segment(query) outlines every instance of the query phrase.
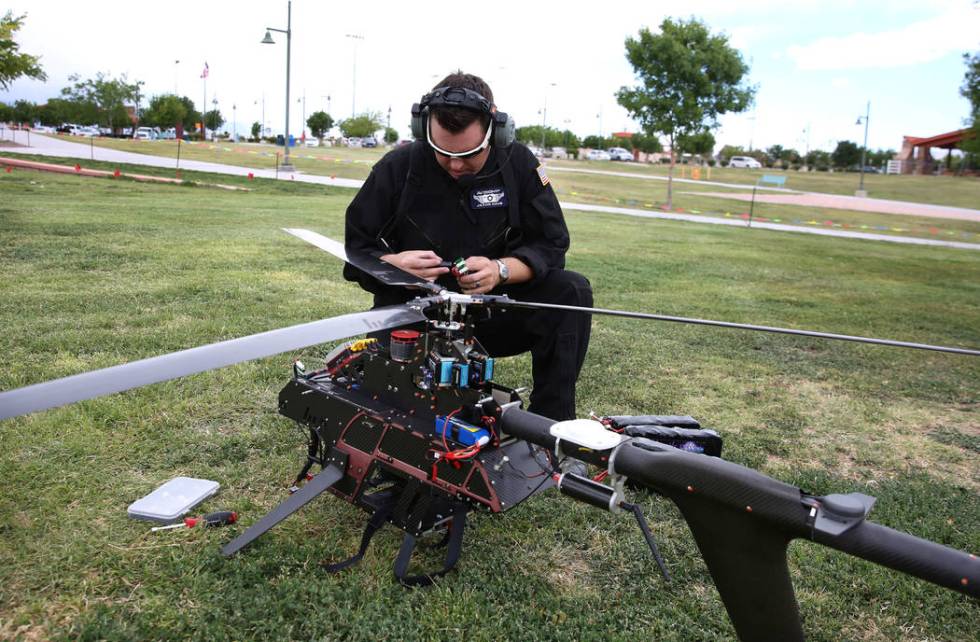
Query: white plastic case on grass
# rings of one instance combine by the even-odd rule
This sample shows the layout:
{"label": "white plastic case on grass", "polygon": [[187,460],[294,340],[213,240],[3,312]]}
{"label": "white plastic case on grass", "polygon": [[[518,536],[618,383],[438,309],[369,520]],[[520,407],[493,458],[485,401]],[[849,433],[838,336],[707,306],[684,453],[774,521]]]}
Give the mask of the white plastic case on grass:
{"label": "white plastic case on grass", "polygon": [[216,493],[220,486],[218,482],[208,480],[185,477],[177,477],[164,484],[149,494],[131,504],[127,511],[130,517],[165,523],[175,522],[202,501]]}

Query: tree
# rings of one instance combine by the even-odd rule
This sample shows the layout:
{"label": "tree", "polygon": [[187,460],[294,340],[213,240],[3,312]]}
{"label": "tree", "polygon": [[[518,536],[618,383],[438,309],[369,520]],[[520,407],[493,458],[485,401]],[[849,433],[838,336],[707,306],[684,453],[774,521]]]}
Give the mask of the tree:
{"label": "tree", "polygon": [[195,109],[194,102],[189,98],[185,96],[180,97],[180,102],[184,105],[186,112],[185,118],[182,124],[185,131],[193,131],[201,121],[201,113]]}
{"label": "tree", "polygon": [[609,146],[607,140],[595,135],[591,135],[584,138],[581,146],[592,149],[605,149]]}
{"label": "tree", "polygon": [[251,127],[251,138],[257,142],[260,138],[262,126],[258,121],[254,121]]}
{"label": "tree", "polygon": [[382,119],[380,113],[365,113],[358,116],[347,119],[340,122],[339,126],[344,136],[349,137],[365,137],[373,135],[381,126]]}
{"label": "tree", "polygon": [[964,141],[960,147],[965,151],[971,153],[980,153],[980,52],[972,55],[964,53],[964,60],[967,66],[960,92],[971,104],[971,111],[966,123],[973,129],[973,137]]}
{"label": "tree", "polygon": [[18,123],[32,123],[37,113],[37,105],[29,101],[21,99],[15,102],[12,109],[12,116],[14,121]]}
{"label": "tree", "polygon": [[778,160],[782,162],[784,169],[800,163],[801,157],[797,150],[790,148],[788,149],[783,149],[779,155]]}
{"label": "tree", "polygon": [[218,109],[214,109],[205,113],[204,120],[205,126],[215,132],[226,122]]}
{"label": "tree", "polygon": [[718,154],[719,161],[724,165],[727,165],[732,157],[737,156],[745,155],[744,147],[739,146],[726,145],[721,148]]}
{"label": "tree", "polygon": [[334,120],[330,115],[323,111],[316,111],[309,116],[306,123],[314,137],[322,141],[322,139],[326,134],[334,125]]}
{"label": "tree", "polygon": [[124,73],[119,79],[110,78],[107,74],[99,72],[95,78],[82,81],[78,75],[69,76],[69,80],[75,84],[62,90],[62,95],[70,100],[82,103],[89,103],[95,110],[95,123],[112,128],[114,133],[124,127],[132,125],[132,120],[126,107],[126,102],[135,103],[141,82],[130,83]]}
{"label": "tree", "polygon": [[679,139],[708,132],[718,126],[717,118],[724,113],[744,111],[751,103],[755,89],[741,84],[749,69],[738,52],[730,47],[726,35],[710,35],[707,25],[697,20],[675,21],[669,18],[660,23],[660,34],[653,34],[646,28],[641,29],[637,38],[626,38],[626,56],[639,80],[635,87],[622,87],[617,93],[617,100],[641,126],[647,135],[663,134],[667,138],[672,151],[668,183],[667,205],[672,208],[672,177],[675,160],[673,151]]}
{"label": "tree", "polygon": [[69,122],[75,121],[76,104],[68,100],[57,98],[51,98],[43,105],[39,106],[38,111],[37,118],[43,125],[52,126],[57,126]]}
{"label": "tree", "polygon": [[815,169],[819,171],[824,171],[828,170],[831,164],[831,153],[821,150],[812,150],[806,154],[805,158],[807,166]]}
{"label": "tree", "polygon": [[633,147],[641,152],[649,154],[660,152],[664,149],[663,148],[658,137],[644,134],[634,134],[631,139],[631,143]]}
{"label": "tree", "polygon": [[769,161],[763,164],[768,167],[772,167],[778,163],[781,159],[784,149],[783,145],[776,144],[769,147],[766,151],[767,161]]}
{"label": "tree", "polygon": [[577,149],[581,144],[579,137],[569,130],[560,131],[561,145],[567,149],[565,150],[573,149]]}
{"label": "tree", "polygon": [[710,131],[706,130],[695,134],[690,134],[680,135],[677,140],[677,147],[680,152],[705,157],[710,156],[713,150],[715,143],[715,139]]}
{"label": "tree", "polygon": [[145,124],[166,129],[184,123],[187,113],[187,107],[178,96],[171,94],[163,94],[152,98],[148,107],[142,114],[142,120]]}
{"label": "tree", "polygon": [[13,108],[5,103],[0,102],[0,123],[6,123],[11,121],[13,117]]}
{"label": "tree", "polygon": [[388,144],[392,144],[396,143],[399,139],[399,132],[395,129],[390,127],[386,127],[384,135],[384,142]]}
{"label": "tree", "polygon": [[22,26],[26,14],[15,17],[9,9],[0,22],[0,89],[7,90],[12,82],[22,76],[44,81],[47,77],[38,63],[40,57],[19,52],[19,46],[14,39],[14,35]]}
{"label": "tree", "polygon": [[849,141],[839,141],[831,156],[834,168],[846,168],[856,166],[860,164],[861,156],[861,149],[856,143]]}

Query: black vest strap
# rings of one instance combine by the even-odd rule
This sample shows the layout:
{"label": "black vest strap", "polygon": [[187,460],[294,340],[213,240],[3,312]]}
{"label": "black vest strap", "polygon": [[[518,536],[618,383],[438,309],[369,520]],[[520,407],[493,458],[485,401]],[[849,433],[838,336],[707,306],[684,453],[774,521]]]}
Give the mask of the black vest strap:
{"label": "black vest strap", "polygon": [[[378,233],[376,237],[380,249],[390,252],[396,252],[402,249],[390,246],[387,238],[397,227],[406,216],[416,189],[422,186],[422,178],[419,169],[425,160],[423,156],[429,147],[421,141],[414,141],[409,154],[409,163],[405,179],[400,188],[398,203],[394,213]],[[510,232],[514,230],[520,230],[520,201],[518,187],[513,168],[509,161],[515,150],[511,147],[506,158],[501,159],[498,154],[497,162],[501,163],[500,172],[508,198],[508,229],[505,234],[506,250],[509,251],[512,238]]]}
{"label": "black vest strap", "polygon": [[390,252],[398,252],[401,248],[395,248],[390,245],[386,237],[395,229],[404,217],[410,205],[414,189],[422,186],[422,180],[418,169],[424,161],[422,155],[425,150],[426,145],[420,141],[414,141],[410,147],[408,167],[404,183],[400,186],[399,200],[394,213],[377,234],[376,239],[380,248]]}

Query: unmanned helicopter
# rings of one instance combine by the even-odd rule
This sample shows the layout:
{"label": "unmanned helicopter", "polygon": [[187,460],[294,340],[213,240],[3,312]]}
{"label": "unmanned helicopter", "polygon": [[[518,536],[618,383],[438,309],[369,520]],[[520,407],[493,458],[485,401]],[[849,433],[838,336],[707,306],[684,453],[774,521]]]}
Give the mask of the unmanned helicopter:
{"label": "unmanned helicopter", "polygon": [[[286,499],[222,548],[223,555],[232,556],[326,491],[370,513],[358,552],[325,568],[337,572],[362,560],[375,532],[390,524],[406,533],[393,567],[397,580],[407,586],[426,586],[452,569],[460,558],[468,513],[503,513],[552,486],[568,497],[614,513],[633,515],[665,577],[669,574],[638,504],[627,501],[627,491],[648,490],[673,500],[687,521],[740,639],[803,640],[803,629],[786,559],[788,542],[801,537],[971,596],[980,598],[980,563],[975,556],[876,524],[866,519],[876,499],[860,493],[817,496],[721,458],[722,437],[687,415],[601,416],[558,422],[523,410],[522,392],[494,382],[495,362],[474,336],[474,328],[486,317],[506,309],[556,308],[596,314],[774,332],[980,356],[979,350],[641,313],[518,301],[503,295],[466,295],[453,292],[309,230],[287,229],[289,233],[342,259],[385,284],[415,289],[420,294],[408,303],[349,314],[172,353],[0,393],[0,420],[272,355],[368,334],[336,346],[315,369],[295,362],[292,377],[279,394],[278,412],[300,424],[308,435],[307,457]],[[421,536],[441,533],[446,550],[443,568],[428,573],[409,574],[410,561]],[[563,463],[586,463],[602,471],[592,478]]]}

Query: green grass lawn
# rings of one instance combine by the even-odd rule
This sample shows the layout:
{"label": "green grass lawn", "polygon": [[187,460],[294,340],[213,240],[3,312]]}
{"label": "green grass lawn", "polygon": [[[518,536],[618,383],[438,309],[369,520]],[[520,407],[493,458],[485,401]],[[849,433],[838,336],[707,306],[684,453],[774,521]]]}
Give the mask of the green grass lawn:
{"label": "green grass lawn", "polygon": [[[218,548],[277,504],[304,458],[303,438],[276,411],[276,396],[297,356],[316,364],[324,345],[0,423],[0,639],[223,639],[724,640],[735,635],[691,537],[672,503],[639,496],[675,581],[664,584],[634,523],[547,492],[503,516],[479,515],[472,519],[459,569],[428,590],[403,590],[390,575],[401,534],[389,527],[380,533],[360,566],[337,575],[325,575],[318,563],[342,559],[357,549],[365,514],[341,502],[322,497],[229,561]],[[0,390],[368,307],[370,296],[342,279],[337,261],[279,230],[304,226],[339,239],[352,190],[186,173],[185,178],[252,187],[250,193],[18,171],[0,176]],[[818,493],[861,491],[878,497],[873,520],[958,548],[980,551],[980,360],[961,356],[598,317],[578,393],[578,412],[690,414],[724,435],[726,458]],[[567,215],[573,241],[567,265],[591,278],[598,306],[975,347],[980,346],[980,257],[977,253],[574,212]],[[978,604],[968,598],[811,544],[798,542],[790,548],[791,568],[809,640],[975,640]],[[149,524],[127,519],[126,505],[178,474],[219,480],[223,490],[201,508],[239,510],[242,526],[150,535]],[[526,356],[500,361],[499,380],[506,385],[528,385],[531,361]],[[419,556],[428,568],[439,564],[438,551]]]}
{"label": "green grass lawn", "polygon": [[[865,187],[871,197],[979,209],[980,205],[980,179],[972,177],[928,176],[904,176],[865,174]],[[764,174],[779,174],[787,177],[786,187],[794,190],[853,195],[858,186],[859,175],[855,173],[803,172],[766,169],[761,170],[713,168],[702,172],[702,179],[718,182],[752,185]],[[352,178],[366,178],[372,165],[388,150],[382,147],[371,149],[336,147],[296,147],[291,151],[296,167],[307,173]],[[282,154],[282,148],[267,144],[185,143],[181,143],[181,157],[185,158],[260,168],[274,168],[276,153]],[[634,173],[645,175],[666,176],[668,168],[664,165],[591,161],[549,161],[554,166]],[[95,146],[176,158],[177,141],[146,141],[122,139],[95,138]],[[691,167],[677,165],[675,176],[690,178]],[[641,181],[632,189],[649,190],[649,181]],[[678,191],[699,189],[689,184],[677,184]],[[65,137],[87,145],[92,139]],[[725,191],[715,186],[705,186],[712,191]],[[569,176],[555,172],[553,178]]]}
{"label": "green grass lawn", "polygon": [[[302,147],[298,146],[290,149],[291,161],[298,170],[309,174],[360,179],[366,178],[375,162],[380,159],[385,150],[380,148],[314,147]],[[283,162],[283,147],[267,144],[235,144],[228,142],[194,142],[180,141],[180,159],[214,162],[260,169],[273,169]],[[99,148],[111,149],[174,158],[176,163],[178,144],[176,140],[145,141],[141,140],[104,138],[86,139],[67,137],[71,141],[95,146],[94,159],[99,160]]]}
{"label": "green grass lawn", "polygon": [[[878,213],[827,208],[795,206],[757,202],[752,211],[754,218],[810,228],[841,229],[903,237],[910,237],[980,243],[980,222],[952,219]],[[658,211],[667,204],[667,183],[626,177],[556,171],[551,173],[552,182],[561,201],[621,207],[651,211]],[[705,192],[745,194],[744,190],[730,189],[687,183],[674,183],[673,206],[685,212],[717,217],[748,215],[751,203],[712,196],[703,196]]]}

